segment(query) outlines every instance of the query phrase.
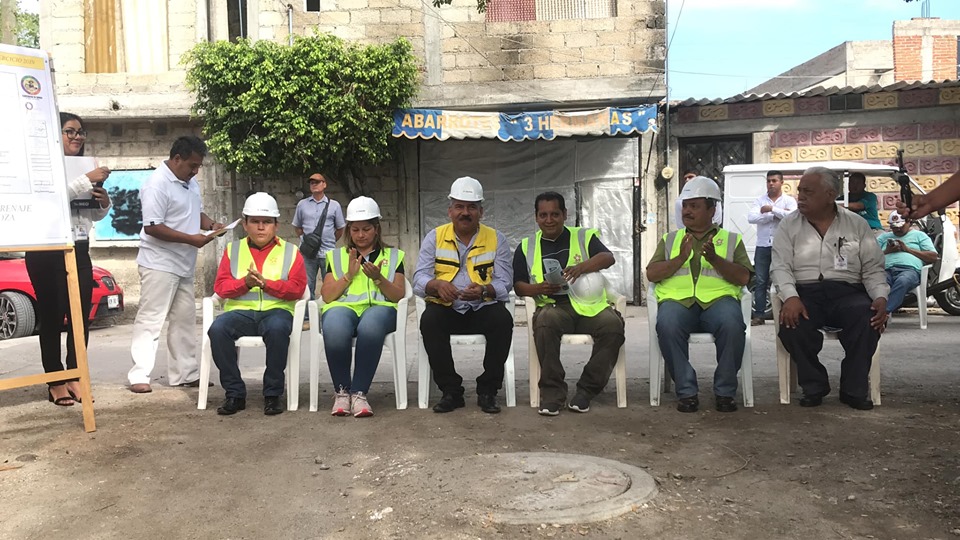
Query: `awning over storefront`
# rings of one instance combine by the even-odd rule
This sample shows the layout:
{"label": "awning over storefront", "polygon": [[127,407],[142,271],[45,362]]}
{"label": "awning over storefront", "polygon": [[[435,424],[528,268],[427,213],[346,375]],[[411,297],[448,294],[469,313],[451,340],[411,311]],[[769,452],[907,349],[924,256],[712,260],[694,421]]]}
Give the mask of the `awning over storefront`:
{"label": "awning over storefront", "polygon": [[401,109],[394,112],[393,136],[397,137],[445,140],[450,139],[483,138],[489,139],[496,138],[502,141],[515,141],[543,139],[550,140],[560,137],[592,135],[596,136],[638,133],[643,133],[651,129],[656,130],[657,110],[655,104],[636,107],[611,107],[589,111],[572,112],[544,111],[517,113],[476,112],[426,109]]}

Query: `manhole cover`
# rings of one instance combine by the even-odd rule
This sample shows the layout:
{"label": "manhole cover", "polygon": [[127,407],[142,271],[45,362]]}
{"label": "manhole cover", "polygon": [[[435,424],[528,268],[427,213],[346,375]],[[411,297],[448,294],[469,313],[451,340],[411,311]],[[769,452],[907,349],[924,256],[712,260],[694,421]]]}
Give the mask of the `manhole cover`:
{"label": "manhole cover", "polygon": [[633,510],[657,494],[656,483],[651,476],[641,469],[612,460],[583,455],[552,453],[514,453],[474,456],[460,460],[464,475],[483,478],[480,482],[471,483],[471,489],[462,493],[463,498],[481,511],[489,512],[493,521],[506,524],[535,524],[544,523],[567,524],[590,522],[612,518]]}

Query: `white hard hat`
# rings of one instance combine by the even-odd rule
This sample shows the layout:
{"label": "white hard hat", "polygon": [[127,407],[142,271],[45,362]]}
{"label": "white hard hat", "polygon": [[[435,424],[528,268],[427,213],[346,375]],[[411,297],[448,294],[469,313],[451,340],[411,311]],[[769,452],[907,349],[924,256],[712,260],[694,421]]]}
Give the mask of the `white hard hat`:
{"label": "white hard hat", "polygon": [[722,200],[722,194],[720,189],[716,183],[712,179],[702,176],[696,176],[688,181],[682,189],[679,197],[681,201],[689,199],[704,198],[714,199],[718,201]]}
{"label": "white hard hat", "polygon": [[350,222],[365,221],[381,217],[380,208],[373,198],[362,196],[354,199],[348,204],[345,219]]}
{"label": "white hard hat", "polygon": [[482,186],[478,180],[471,177],[460,177],[453,182],[448,198],[469,202],[478,202],[483,200],[483,190]]}
{"label": "white hard hat", "polygon": [[279,218],[280,214],[276,200],[270,194],[263,192],[258,192],[251,195],[246,199],[242,212],[244,216],[252,217],[253,216]]}
{"label": "white hard hat", "polygon": [[570,286],[570,290],[569,294],[578,301],[584,304],[593,304],[599,302],[603,299],[605,285],[605,281],[602,275],[598,272],[592,272],[579,276]]}
{"label": "white hard hat", "polygon": [[895,211],[891,211],[888,217],[888,222],[891,227],[899,227],[905,225],[906,221],[898,212],[894,210]]}

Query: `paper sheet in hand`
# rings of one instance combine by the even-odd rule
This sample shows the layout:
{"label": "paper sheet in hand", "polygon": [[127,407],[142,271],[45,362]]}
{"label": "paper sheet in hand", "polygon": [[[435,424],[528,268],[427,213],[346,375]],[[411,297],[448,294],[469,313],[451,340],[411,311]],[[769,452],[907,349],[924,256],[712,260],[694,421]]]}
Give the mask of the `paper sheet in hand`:
{"label": "paper sheet in hand", "polygon": [[242,218],[240,218],[218,230],[211,230],[203,232],[204,236],[209,236],[214,235],[219,236],[225,234],[230,230],[236,227],[240,222]]}
{"label": "paper sheet in hand", "polygon": [[567,294],[569,290],[569,286],[562,274],[562,268],[558,260],[548,258],[543,259],[544,271],[544,280],[548,283],[561,286],[561,289],[558,294]]}

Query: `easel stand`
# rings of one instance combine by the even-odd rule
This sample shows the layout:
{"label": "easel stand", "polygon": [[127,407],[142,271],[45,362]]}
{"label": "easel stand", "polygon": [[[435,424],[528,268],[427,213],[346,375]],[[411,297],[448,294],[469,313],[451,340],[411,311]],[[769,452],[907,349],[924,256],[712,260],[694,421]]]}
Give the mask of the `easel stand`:
{"label": "easel stand", "polygon": [[80,384],[80,395],[84,428],[87,433],[94,432],[96,428],[83,324],[84,317],[88,317],[89,313],[82,313],[79,288],[79,284],[75,248],[71,245],[60,245],[58,246],[34,246],[10,248],[0,248],[0,252],[9,252],[63,251],[65,263],[70,314],[77,364],[76,368],[56,372],[5,379],[0,379],[0,390],[4,390],[67,380],[77,378]]}

